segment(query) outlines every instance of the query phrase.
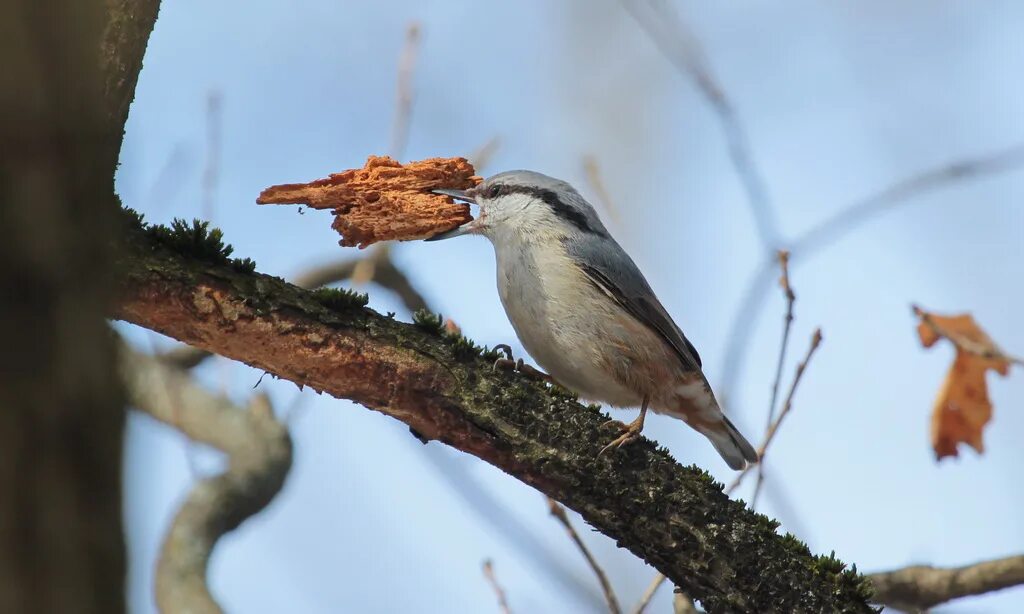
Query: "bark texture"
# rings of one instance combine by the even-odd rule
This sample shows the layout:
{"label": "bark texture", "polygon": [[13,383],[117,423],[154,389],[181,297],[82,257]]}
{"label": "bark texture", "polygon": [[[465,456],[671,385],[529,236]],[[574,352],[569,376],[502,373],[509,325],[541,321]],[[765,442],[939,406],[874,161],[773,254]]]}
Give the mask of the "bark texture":
{"label": "bark texture", "polygon": [[131,2],[14,0],[0,4],[0,170],[0,339],[4,345],[0,358],[0,504],[0,612],[123,612],[125,557],[121,525],[121,455],[124,412],[113,368],[113,345],[104,317],[110,305],[111,241],[119,209],[112,185],[124,122],[158,2]]}
{"label": "bark texture", "polygon": [[493,356],[484,356],[464,338],[445,334],[438,318],[418,317],[415,324],[404,324],[365,308],[359,298],[338,290],[305,291],[279,279],[255,273],[242,262],[230,263],[218,242],[193,228],[143,230],[129,223],[115,316],[340,398],[351,399],[404,422],[421,437],[442,442],[486,460],[582,514],[589,523],[659,569],[711,612],[867,612],[869,587],[862,578],[831,557],[814,557],[798,539],[776,534],[777,523],[726,497],[719,485],[697,467],[683,467],[647,439],[602,459],[596,454],[613,434],[599,427],[607,416],[515,373],[492,372]]}

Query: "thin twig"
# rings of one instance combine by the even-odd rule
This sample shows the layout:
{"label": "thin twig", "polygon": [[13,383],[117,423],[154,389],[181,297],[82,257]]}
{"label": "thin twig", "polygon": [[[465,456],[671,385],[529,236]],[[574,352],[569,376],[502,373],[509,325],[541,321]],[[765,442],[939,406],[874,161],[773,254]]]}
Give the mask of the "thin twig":
{"label": "thin twig", "polygon": [[201,181],[202,195],[202,213],[204,220],[213,221],[216,201],[216,190],[220,174],[220,164],[222,144],[222,96],[220,90],[211,90],[207,95],[206,124],[207,135],[206,152],[206,162]]}
{"label": "thin twig", "polygon": [[906,203],[916,196],[967,180],[1018,168],[1024,165],[1024,143],[975,158],[965,159],[923,172],[892,185],[864,199],[841,208],[839,212],[813,227],[792,242],[792,249],[796,259],[809,258],[826,246],[833,244],[875,217]]}
{"label": "thin twig", "polygon": [[357,260],[351,274],[350,280],[353,288],[357,288],[373,281],[378,271],[378,264],[385,261],[390,262],[391,250],[391,242],[385,242],[374,246],[366,257],[361,258]]}
{"label": "thin twig", "polygon": [[912,305],[912,310],[915,315],[938,336],[947,339],[959,349],[986,359],[1003,361],[1009,363],[1024,366],[1024,358],[1008,354],[994,343],[990,338],[987,343],[973,340],[963,335],[947,329],[943,327],[934,320],[931,313],[924,310],[916,305]]}
{"label": "thin twig", "polygon": [[492,561],[489,559],[484,561],[483,566],[483,573],[485,577],[495,594],[498,602],[499,612],[502,614],[512,614],[508,605],[505,591],[498,582],[493,567]]}
{"label": "thin twig", "polygon": [[468,158],[470,162],[474,167],[478,175],[481,174],[482,169],[486,167],[495,153],[499,149],[501,142],[500,136],[494,135],[478,147],[470,154]]}
{"label": "thin twig", "polygon": [[[824,248],[846,237],[877,216],[912,202],[915,196],[973,179],[1024,167],[1024,143],[1006,149],[973,158],[964,159],[928,170],[898,182],[867,197],[840,208],[839,212],[806,232],[790,243],[793,263],[812,259]],[[769,290],[773,259],[765,257],[748,283],[738,307],[733,316],[727,336],[727,344],[721,371],[723,378],[719,387],[722,396],[730,397],[735,384],[743,376],[746,344],[765,304],[765,296]]]}
{"label": "thin twig", "polygon": [[665,581],[666,577],[662,573],[657,573],[643,594],[632,612],[634,614],[642,614],[653,598],[657,591]]}
{"label": "thin twig", "polygon": [[731,161],[746,193],[762,245],[766,248],[776,247],[782,242],[776,213],[767,192],[762,174],[754,161],[750,140],[735,111],[734,107],[713,75],[706,57],[698,40],[679,16],[662,3],[656,4],[639,0],[621,0],[624,7],[641,27],[659,50],[680,72],[692,79],[717,116],[724,132]]}
{"label": "thin twig", "polygon": [[955,568],[939,568],[922,565],[868,575],[875,588],[873,602],[907,611],[924,611],[939,604],[963,597],[982,594],[1024,584],[1024,555],[1018,555]]}
{"label": "thin twig", "polygon": [[576,545],[597,577],[605,596],[609,610],[613,614],[621,614],[621,609],[612,587],[605,573],[573,527],[563,507],[553,499],[549,497],[548,502],[550,513],[563,525],[571,539]]}
{"label": "thin twig", "polygon": [[405,45],[399,60],[396,93],[396,108],[392,131],[392,140],[390,150],[392,157],[399,159],[404,155],[407,144],[413,101],[413,90],[412,85],[421,32],[419,23],[414,21],[408,25],[405,38]]}
{"label": "thin twig", "polygon": [[[758,450],[758,456],[763,464],[764,457],[781,424],[792,408],[795,392],[812,357],[822,341],[821,328],[814,330],[809,348],[804,358],[797,366],[796,371],[785,401],[779,415],[766,431],[764,439]],[[754,465],[748,465],[736,478],[732,484],[726,489],[726,494],[731,494],[740,484]],[[751,503],[752,507],[756,506],[756,502],[764,479],[759,479],[756,484]]]}
{"label": "thin twig", "polygon": [[621,218],[618,210],[610,196],[603,181],[601,172],[596,157],[587,155],[583,159],[584,169],[589,183],[603,209],[608,215],[613,225],[618,228],[621,228]]}
{"label": "thin twig", "polygon": [[790,282],[788,265],[790,252],[786,250],[778,250],[777,256],[781,271],[781,276],[779,282],[784,294],[787,304],[780,349],[770,401],[769,410],[766,423],[766,429],[769,428],[775,416],[779,390],[792,323],[794,318],[793,311],[795,300],[795,295]]}

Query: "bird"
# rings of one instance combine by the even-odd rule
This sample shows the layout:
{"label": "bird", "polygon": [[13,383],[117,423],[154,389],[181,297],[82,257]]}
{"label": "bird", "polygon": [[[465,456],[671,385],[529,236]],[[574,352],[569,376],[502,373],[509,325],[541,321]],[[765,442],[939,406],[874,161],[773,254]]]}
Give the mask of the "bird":
{"label": "bird", "polygon": [[477,206],[480,212],[472,221],[425,239],[432,242],[467,235],[481,235],[489,240],[495,250],[498,294],[505,311],[524,349],[557,383],[587,400],[622,408],[641,408],[637,419],[628,424],[611,420],[622,432],[598,453],[614,450],[639,438],[648,410],[678,418],[706,437],[731,469],[740,470],[758,461],[758,453],[724,414],[704,374],[700,356],[656,296],[636,264],[611,235],[592,206],[569,183],[534,171],[514,170],[496,174],[467,190],[438,189],[433,191]]}

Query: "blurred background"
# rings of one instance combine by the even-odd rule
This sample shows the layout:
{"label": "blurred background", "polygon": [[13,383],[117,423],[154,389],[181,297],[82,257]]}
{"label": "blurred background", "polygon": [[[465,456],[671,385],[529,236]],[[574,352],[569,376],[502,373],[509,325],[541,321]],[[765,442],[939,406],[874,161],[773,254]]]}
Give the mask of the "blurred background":
{"label": "blurred background", "polygon": [[[1024,300],[1024,66],[1024,5],[1014,2],[719,3],[589,0],[500,4],[465,2],[205,2],[164,2],[148,48],[126,132],[116,187],[124,202],[155,222],[201,217],[222,228],[239,256],[255,258],[259,271],[291,279],[312,267],[372,254],[339,246],[327,212],[255,206],[255,195],[271,184],[313,180],[389,153],[405,160],[461,155],[475,157],[482,175],[523,167],[566,179],[589,197],[704,358],[705,370],[741,431],[760,441],[768,410],[785,308],[772,258],[775,247],[793,248],[792,283],[798,298],[784,386],[817,325],[825,337],[767,458],[759,511],[776,518],[817,552],[830,552],[868,572],[914,564],[959,565],[1024,551],[1020,474],[1024,461],[1024,375],[989,376],[995,416],[985,433],[986,452],[936,462],[929,441],[929,411],[954,352],[947,342],[925,351],[915,336],[911,302],[942,313],[969,311],[1008,352],[1024,353],[1020,315]],[[539,493],[472,457],[412,438],[404,425],[371,411],[266,377],[261,383],[295,439],[295,463],[284,489],[269,508],[221,541],[212,560],[211,587],[228,612],[493,612],[498,604],[480,569],[489,558],[515,612],[592,612],[604,607],[597,583]],[[145,415],[131,413],[126,447],[126,515],[130,555],[129,604],[136,613],[154,612],[153,573],[160,542],[177,507],[195,479],[217,471],[223,460]],[[389,255],[428,303],[480,344],[508,343],[523,355],[497,298],[492,247],[480,237],[392,246]],[[571,514],[625,604],[635,603],[655,572]],[[654,415],[644,430],[686,464],[697,463],[727,484],[735,477],[703,439],[673,419]],[[262,373],[217,357],[194,370],[203,383],[244,403]],[[1024,588],[954,602],[938,612],[1024,612]],[[846,208],[922,174],[901,199],[885,197],[864,216],[818,229]],[[146,330],[118,325],[134,346],[149,353],[177,345]],[[371,308],[411,316],[394,292],[366,283]],[[670,612],[671,589],[663,586],[648,611]],[[967,161],[964,177],[942,170]],[[733,494],[749,500],[753,479]],[[702,88],[693,71],[715,81]]]}

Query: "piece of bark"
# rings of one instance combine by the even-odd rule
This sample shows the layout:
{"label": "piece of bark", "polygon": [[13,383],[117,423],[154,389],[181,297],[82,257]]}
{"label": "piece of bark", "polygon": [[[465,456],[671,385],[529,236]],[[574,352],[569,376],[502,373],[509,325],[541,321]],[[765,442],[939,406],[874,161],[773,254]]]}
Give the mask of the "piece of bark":
{"label": "piece of bark", "polygon": [[430,191],[438,188],[468,189],[482,181],[475,173],[473,166],[464,158],[432,158],[403,165],[389,157],[370,156],[362,169],[350,169],[310,183],[276,185],[263,190],[257,200],[257,204],[304,204],[316,209],[332,209],[336,217],[332,227],[342,235],[340,245],[364,248],[379,241],[423,239],[457,227],[473,219],[468,205]]}

